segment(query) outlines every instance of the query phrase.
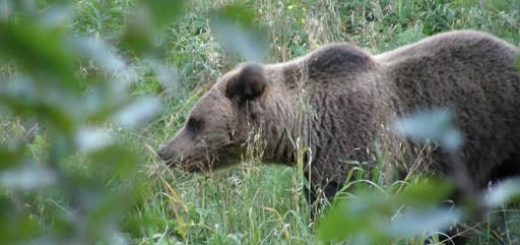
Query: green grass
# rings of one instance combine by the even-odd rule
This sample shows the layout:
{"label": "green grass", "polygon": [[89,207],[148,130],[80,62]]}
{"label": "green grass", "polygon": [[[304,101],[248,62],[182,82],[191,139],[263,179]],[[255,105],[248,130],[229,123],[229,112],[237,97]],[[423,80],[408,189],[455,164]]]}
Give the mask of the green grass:
{"label": "green grass", "polygon": [[[234,57],[228,57],[212,36],[207,19],[209,10],[225,5],[231,1],[220,1],[211,4],[207,1],[200,0],[192,2],[185,16],[170,28],[166,35],[167,47],[167,60],[180,71],[182,79],[182,89],[164,100],[168,105],[161,118],[141,131],[135,132],[138,137],[129,137],[130,142],[139,146],[147,157],[144,168],[149,180],[149,194],[128,218],[141,221],[139,227],[128,227],[134,242],[147,244],[179,242],[189,244],[207,243],[214,244],[311,244],[317,242],[309,220],[309,210],[301,192],[301,181],[295,169],[276,166],[264,166],[253,159],[237,167],[204,175],[194,175],[164,168],[153,152],[161,143],[171,138],[184,121],[186,115],[201,93],[201,89],[239,61]],[[470,5],[460,1],[425,1],[420,4],[411,4],[407,1],[355,1],[340,3],[333,1],[323,1],[313,4],[302,1],[248,1],[249,6],[254,7],[261,27],[268,30],[271,59],[270,63],[292,59],[328,42],[348,41],[377,53],[410,43],[437,32],[455,29],[476,29],[491,32],[515,44],[520,44],[520,8],[481,6]],[[501,215],[506,215],[507,232],[502,235],[506,242],[518,242],[519,236],[511,233],[519,230],[520,216],[514,207],[496,211]],[[476,243],[491,243],[495,240],[490,234],[493,228],[484,224],[476,228]],[[136,87],[143,92],[156,93],[155,87],[145,80]],[[510,4],[519,5],[518,1]],[[384,183],[377,183],[385,188]]]}
{"label": "green grass", "polygon": [[[265,166],[253,161],[229,170],[224,170],[206,175],[193,175],[163,169],[155,158],[153,152],[149,152],[148,164],[155,166],[151,178],[154,183],[151,192],[156,194],[142,205],[143,215],[156,215],[162,224],[136,237],[142,236],[139,241],[154,243],[160,240],[179,241],[183,243],[240,244],[268,244],[272,243],[293,244],[312,244],[318,242],[310,224],[308,207],[301,193],[301,185],[296,170],[283,167]],[[336,41],[348,41],[377,53],[410,43],[440,31],[463,29],[475,29],[491,32],[515,44],[520,44],[520,10],[518,1],[510,3],[509,7],[477,6],[458,1],[425,1],[420,4],[411,4],[407,1],[347,1],[340,3],[333,1],[323,1],[313,4],[302,1],[247,1],[256,8],[256,15],[261,27],[268,30],[271,57],[269,62],[279,62],[299,56],[323,44]],[[238,61],[228,58],[213,40],[205,18],[207,1],[195,1],[184,18],[171,29],[168,40],[171,44],[172,64],[184,72],[184,86],[195,89],[206,82],[210,83]],[[163,117],[151,126],[146,141],[155,149],[159,142],[169,139],[181,125],[187,112],[198,96],[180,94],[173,96]],[[506,208],[497,212],[508,217],[503,222],[508,229],[498,232],[505,242],[513,244],[519,240],[520,216],[516,208]],[[495,228],[482,223],[471,232],[479,235],[472,241],[477,244],[497,242],[491,235]],[[227,2],[214,4],[213,8],[221,6]],[[161,233],[161,238],[152,238]],[[385,188],[385,184],[375,182]]]}
{"label": "green grass", "polygon": [[[215,79],[241,61],[238,57],[227,54],[213,36],[208,19],[212,11],[235,1],[191,0],[182,17],[170,25],[162,38],[165,44],[162,51],[168,66],[176,68],[179,84],[173,93],[166,92],[153,77],[144,75],[132,88],[133,95],[151,94],[159,96],[166,105],[161,117],[140,129],[118,131],[125,142],[143,157],[139,179],[145,183],[137,204],[123,216],[123,232],[136,244],[314,244],[320,242],[313,232],[314,224],[310,222],[309,208],[302,194],[302,177],[297,174],[297,169],[262,164],[254,157],[235,167],[207,174],[190,174],[167,168],[157,158],[155,152],[159,145],[171,138],[182,125],[190,109]],[[326,43],[348,41],[375,53],[392,49],[441,31],[461,29],[476,29],[490,32],[520,46],[520,1],[483,1],[485,5],[474,4],[470,1],[427,0],[414,2],[402,0],[307,1],[299,0],[276,1],[266,0],[242,1],[253,12],[260,28],[267,36],[269,58],[266,62],[282,62],[304,54]],[[74,3],[76,15],[71,31],[80,35],[98,35],[118,45],[114,38],[124,25],[124,17],[134,5],[132,0],[84,0]],[[514,206],[494,211],[496,215],[470,230],[473,235],[472,244],[497,244],[493,232],[508,244],[520,243],[520,210]],[[60,201],[36,200],[38,210],[34,218],[40,222],[52,222]],[[31,147],[31,153],[38,157],[45,153],[45,136],[39,136]],[[12,134],[19,134],[19,122],[1,127],[3,142]],[[92,174],[78,156],[76,162],[69,167],[86,175]],[[0,64],[0,74],[7,76],[13,72],[10,64]],[[144,61],[125,53],[136,67],[149,65]],[[392,188],[376,179],[374,183],[386,190]],[[388,241],[389,244],[406,244],[411,241]],[[504,229],[499,231],[491,223]],[[423,244],[417,239],[413,244]]]}

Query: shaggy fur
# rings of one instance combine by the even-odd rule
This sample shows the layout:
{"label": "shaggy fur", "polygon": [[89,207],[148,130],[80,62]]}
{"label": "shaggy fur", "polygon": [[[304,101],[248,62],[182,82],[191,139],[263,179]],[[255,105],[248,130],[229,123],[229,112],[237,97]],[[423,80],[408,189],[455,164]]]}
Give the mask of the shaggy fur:
{"label": "shaggy fur", "polygon": [[[492,180],[520,174],[520,78],[514,62],[520,51],[506,42],[484,33],[469,31],[460,31],[440,34],[386,53],[374,56],[358,48],[345,44],[327,45],[305,56],[289,62],[269,65],[245,64],[226,74],[204,95],[192,111],[185,127],[159,151],[159,155],[170,164],[178,165],[190,171],[202,171],[238,162],[252,139],[252,132],[265,142],[262,161],[294,165],[297,148],[308,147],[305,171],[315,188],[324,191],[326,196],[332,196],[343,183],[353,161],[374,167],[374,141],[387,138],[390,146],[407,145],[406,141],[397,140],[389,131],[389,127],[396,118],[425,109],[443,107],[451,109],[455,114],[456,125],[462,132],[465,140],[461,156],[475,185],[483,186]],[[441,152],[435,150],[430,157],[432,163],[427,168],[435,173],[446,174],[451,170]]]}

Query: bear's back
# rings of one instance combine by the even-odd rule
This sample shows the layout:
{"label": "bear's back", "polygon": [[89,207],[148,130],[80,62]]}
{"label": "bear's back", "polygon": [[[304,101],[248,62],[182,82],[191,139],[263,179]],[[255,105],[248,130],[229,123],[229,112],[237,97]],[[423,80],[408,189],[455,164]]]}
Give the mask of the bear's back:
{"label": "bear's back", "polygon": [[[514,60],[520,54],[516,47],[490,35],[472,31],[464,31],[441,34],[408,46],[376,56],[375,59],[382,64],[385,79],[393,88],[396,115],[401,116],[421,110],[443,107],[451,109],[455,114],[456,125],[462,132],[465,138],[463,153],[466,163],[471,174],[479,184],[484,185],[494,174],[499,179],[503,175],[520,174],[520,117],[520,77]],[[449,166],[439,166],[442,170],[449,171]],[[504,173],[495,173],[498,167]]]}
{"label": "bear's back", "polygon": [[423,57],[429,57],[444,51],[454,52],[454,54],[465,51],[467,56],[473,56],[485,54],[489,51],[497,52],[496,54],[504,58],[510,58],[519,52],[518,48],[505,41],[483,32],[466,30],[467,31],[455,31],[438,34],[422,40],[418,42],[403,46],[399,48],[374,56],[374,59],[383,64],[391,64],[395,62],[399,62],[405,59],[419,59]]}

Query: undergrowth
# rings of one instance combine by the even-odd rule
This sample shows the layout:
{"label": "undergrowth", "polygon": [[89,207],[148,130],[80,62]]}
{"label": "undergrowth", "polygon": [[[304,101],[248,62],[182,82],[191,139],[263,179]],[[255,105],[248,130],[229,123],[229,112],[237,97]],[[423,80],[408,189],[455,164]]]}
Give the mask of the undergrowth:
{"label": "undergrowth", "polygon": [[[190,0],[180,18],[169,25],[161,39],[165,45],[159,52],[169,67],[175,68],[176,86],[171,90],[165,89],[154,76],[143,74],[131,88],[132,96],[152,94],[160,97],[165,106],[161,116],[143,127],[129,130],[108,126],[122,136],[123,141],[141,157],[140,178],[145,184],[136,204],[124,215],[122,231],[136,244],[314,244],[319,242],[313,231],[315,225],[310,219],[310,209],[302,193],[303,181],[296,168],[261,164],[255,154],[250,154],[241,165],[207,174],[191,174],[165,167],[155,154],[160,144],[172,138],[185,121],[187,113],[200,97],[220,75],[244,60],[227,52],[215,38],[209,20],[214,10],[238,1]],[[472,29],[490,32],[516,45],[520,45],[520,0],[497,1],[433,0],[416,1],[394,0],[317,1],[295,0],[280,1],[262,0],[246,0],[239,2],[252,11],[255,22],[267,38],[267,62],[283,62],[302,55],[324,44],[332,42],[351,42],[374,53],[386,51],[442,31],[464,29]],[[78,35],[92,35],[102,37],[121,49],[120,53],[139,67],[153,66],[120,45],[114,37],[120,32],[125,22],[124,16],[133,10],[133,0],[84,0],[74,3],[75,18],[69,31]],[[506,206],[493,212],[486,222],[467,228],[473,235],[472,244],[498,244],[499,240],[507,244],[520,244],[520,209]],[[40,223],[52,222],[58,203],[51,200],[36,200],[35,218]],[[0,133],[4,139],[27,129],[20,121],[8,120],[2,125]],[[44,135],[37,135],[30,147],[32,155],[43,157],[48,146]],[[391,193],[397,183],[384,183],[378,178],[357,184]],[[78,155],[67,167],[85,175],[93,175]],[[13,64],[0,62],[0,76],[9,77],[13,72]],[[423,244],[418,241],[388,241],[388,244]],[[38,4],[43,8],[53,1],[42,1]]]}

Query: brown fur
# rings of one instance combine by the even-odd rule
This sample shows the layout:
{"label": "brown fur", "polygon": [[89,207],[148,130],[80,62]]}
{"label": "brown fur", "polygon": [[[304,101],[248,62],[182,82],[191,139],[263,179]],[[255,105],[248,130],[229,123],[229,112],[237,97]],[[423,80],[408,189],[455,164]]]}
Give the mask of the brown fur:
{"label": "brown fur", "polygon": [[[399,143],[389,132],[389,127],[395,118],[428,108],[448,107],[456,114],[456,125],[463,133],[465,140],[461,155],[469,170],[469,175],[477,185],[484,186],[490,180],[520,173],[520,78],[513,63],[519,52],[517,48],[488,34],[470,31],[461,31],[440,34],[416,43],[382,54],[373,56],[358,48],[345,44],[334,44],[325,46],[303,57],[289,62],[269,65],[245,64],[226,74],[203,96],[191,113],[187,125],[167,144],[158,153],[169,163],[174,163],[190,171],[206,170],[238,162],[252,138],[252,132],[258,134],[266,143],[262,157],[263,161],[294,165],[298,139],[311,149],[305,158],[310,164],[306,171],[314,185],[322,188],[328,185],[327,195],[333,195],[345,180],[353,160],[374,166],[373,145],[376,139],[387,138]],[[435,172],[446,174],[450,169],[440,152],[436,152],[431,158],[434,163],[429,168]]]}

